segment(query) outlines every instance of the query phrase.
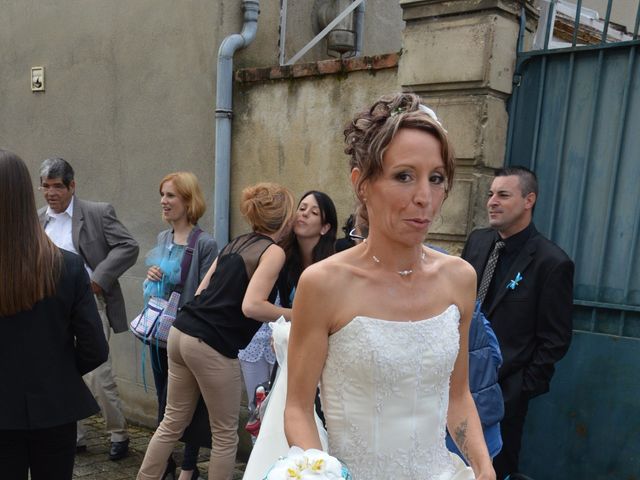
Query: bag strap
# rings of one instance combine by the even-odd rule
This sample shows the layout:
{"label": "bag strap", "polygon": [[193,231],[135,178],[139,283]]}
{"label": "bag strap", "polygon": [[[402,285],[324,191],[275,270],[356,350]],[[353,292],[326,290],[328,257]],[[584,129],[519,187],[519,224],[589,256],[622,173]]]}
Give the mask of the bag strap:
{"label": "bag strap", "polygon": [[189,271],[194,251],[195,246],[199,237],[203,232],[201,228],[196,225],[191,233],[190,238],[188,244],[185,249],[182,259],[181,264],[181,276],[180,283],[175,287],[174,291],[181,293]]}

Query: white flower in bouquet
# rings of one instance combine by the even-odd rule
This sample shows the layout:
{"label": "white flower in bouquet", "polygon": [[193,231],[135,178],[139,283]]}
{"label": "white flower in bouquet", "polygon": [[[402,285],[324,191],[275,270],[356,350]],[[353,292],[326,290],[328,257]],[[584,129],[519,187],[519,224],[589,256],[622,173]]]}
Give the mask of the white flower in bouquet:
{"label": "white flower in bouquet", "polygon": [[303,451],[300,447],[291,447],[286,457],[277,461],[269,472],[265,480],[341,480],[350,479],[351,477],[338,459],[329,455],[325,452],[315,449],[311,449]]}

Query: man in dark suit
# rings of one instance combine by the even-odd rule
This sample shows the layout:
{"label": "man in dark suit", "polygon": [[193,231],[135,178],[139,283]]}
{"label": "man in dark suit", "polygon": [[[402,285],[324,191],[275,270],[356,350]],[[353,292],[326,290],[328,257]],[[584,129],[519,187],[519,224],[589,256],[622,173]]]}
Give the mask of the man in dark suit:
{"label": "man in dark suit", "polygon": [[[126,331],[128,327],[124,301],[118,278],[136,262],[139,249],[138,244],[117,218],[113,207],[108,204],[81,200],[74,195],[75,189],[74,171],[70,164],[61,158],[52,158],[43,161],[40,171],[40,188],[48,205],[39,211],[39,218],[46,232],[58,247],[77,253],[83,258],[91,283],[107,340],[112,328],[115,334]],[[111,358],[105,363],[84,377],[100,407],[108,430],[111,435],[110,460],[118,460],[127,456],[129,440],[127,425],[121,406],[116,384],[111,369]],[[85,430],[80,422],[78,428],[77,451],[86,451]]]}
{"label": "man in dark suit", "polygon": [[498,338],[503,357],[503,364],[499,372],[499,381],[505,401],[505,415],[500,427],[504,444],[502,451],[493,461],[498,480],[518,471],[518,461],[523,427],[530,399],[547,391],[554,371],[554,364],[562,358],[568,349],[572,332],[573,263],[563,250],[539,233],[532,222],[532,215],[538,192],[537,180],[534,173],[523,167],[511,167],[497,170],[492,183],[487,204],[490,228],[479,229],[471,232],[461,256],[475,268],[478,278],[478,299]]}

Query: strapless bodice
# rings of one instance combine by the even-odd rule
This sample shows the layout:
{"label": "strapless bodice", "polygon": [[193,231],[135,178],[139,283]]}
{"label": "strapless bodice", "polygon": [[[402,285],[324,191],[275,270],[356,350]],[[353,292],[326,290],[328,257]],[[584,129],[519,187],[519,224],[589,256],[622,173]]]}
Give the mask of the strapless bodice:
{"label": "strapless bodice", "polygon": [[452,305],[439,315],[420,321],[394,321],[358,316],[329,338],[328,353],[321,381],[321,396],[329,437],[329,452],[343,461],[349,466],[356,480],[452,480],[473,478],[472,474],[451,456],[445,446],[445,431],[449,389],[449,380],[458,351],[460,314],[456,306]]}

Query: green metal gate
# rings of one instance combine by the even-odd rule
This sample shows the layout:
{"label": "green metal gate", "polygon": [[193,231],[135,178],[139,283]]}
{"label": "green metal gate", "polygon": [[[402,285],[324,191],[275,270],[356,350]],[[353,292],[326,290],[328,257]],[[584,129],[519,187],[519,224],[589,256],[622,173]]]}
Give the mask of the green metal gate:
{"label": "green metal gate", "polygon": [[576,263],[574,302],[574,337],[569,353],[558,365],[549,393],[532,401],[523,439],[521,470],[537,480],[574,479],[640,479],[640,40],[638,36],[640,9],[638,5],[634,31],[626,41],[612,43],[607,41],[612,0],[609,0],[600,41],[594,45],[579,45],[580,27],[576,19],[569,48],[548,49],[552,30],[549,14],[543,49],[522,52],[520,40],[513,94],[510,101],[506,164],[524,165],[534,170],[539,177],[540,191],[534,217],[537,228],[563,248]]}

